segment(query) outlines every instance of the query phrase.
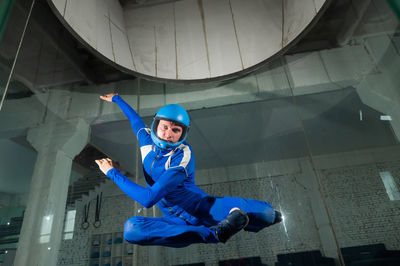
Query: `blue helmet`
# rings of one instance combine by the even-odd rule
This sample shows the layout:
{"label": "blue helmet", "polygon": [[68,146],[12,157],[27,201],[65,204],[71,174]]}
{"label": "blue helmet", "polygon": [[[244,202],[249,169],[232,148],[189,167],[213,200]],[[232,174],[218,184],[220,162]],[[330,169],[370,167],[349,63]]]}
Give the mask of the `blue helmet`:
{"label": "blue helmet", "polygon": [[[163,107],[155,114],[151,127],[151,137],[156,146],[162,149],[175,149],[186,139],[187,135],[190,125],[190,119],[188,114],[185,109],[181,106],[176,104],[170,104]],[[174,123],[182,128],[182,135],[177,143],[173,143],[160,139],[157,135],[157,131],[158,125],[160,120],[165,120],[170,121]]]}

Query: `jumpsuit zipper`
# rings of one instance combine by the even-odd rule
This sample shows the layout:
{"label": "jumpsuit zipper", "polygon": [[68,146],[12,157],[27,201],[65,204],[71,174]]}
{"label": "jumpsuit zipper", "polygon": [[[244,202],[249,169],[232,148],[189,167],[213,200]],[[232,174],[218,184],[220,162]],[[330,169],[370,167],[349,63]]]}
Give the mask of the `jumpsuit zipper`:
{"label": "jumpsuit zipper", "polygon": [[[169,207],[168,208],[171,213],[172,214],[173,214],[184,220],[186,222],[187,222],[181,215],[177,213],[172,211],[171,207],[167,206],[165,202],[166,201],[161,200],[161,201],[164,205],[165,207]],[[157,155],[152,162],[150,170],[150,176],[152,179],[152,170],[154,163],[159,156],[159,152],[158,151]]]}
{"label": "jumpsuit zipper", "polygon": [[151,165],[150,172],[150,176],[152,179],[152,168],[156,159],[159,157],[159,152],[158,152],[156,157],[154,159]]}

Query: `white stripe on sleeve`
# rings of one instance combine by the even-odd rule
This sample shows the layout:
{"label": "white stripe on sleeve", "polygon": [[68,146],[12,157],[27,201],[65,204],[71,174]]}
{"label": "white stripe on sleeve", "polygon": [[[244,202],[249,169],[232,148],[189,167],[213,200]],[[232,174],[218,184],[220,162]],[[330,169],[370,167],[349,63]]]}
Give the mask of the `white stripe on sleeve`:
{"label": "white stripe on sleeve", "polygon": [[189,162],[191,158],[191,152],[189,146],[181,144],[179,148],[183,149],[184,154],[180,164],[179,166],[181,166],[186,169],[186,167]]}

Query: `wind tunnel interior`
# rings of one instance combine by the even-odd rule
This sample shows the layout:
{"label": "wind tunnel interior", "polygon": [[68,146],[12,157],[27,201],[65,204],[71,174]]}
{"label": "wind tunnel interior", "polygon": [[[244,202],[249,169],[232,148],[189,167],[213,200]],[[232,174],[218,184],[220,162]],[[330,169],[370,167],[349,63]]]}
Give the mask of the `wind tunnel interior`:
{"label": "wind tunnel interior", "polygon": [[[0,51],[0,89],[2,97],[0,116],[0,265],[306,265],[398,265],[400,261],[400,145],[400,99],[399,90],[400,42],[398,12],[391,1],[267,1],[251,1],[247,7],[240,1],[98,1],[96,7],[91,1],[39,1],[17,0],[2,2]],[[117,104],[101,101],[98,96],[116,92],[143,117],[149,127],[157,110],[167,104],[180,104],[188,111],[191,121],[187,140],[194,152],[196,185],[208,194],[219,197],[242,197],[268,202],[283,215],[283,221],[257,232],[240,231],[225,244],[195,244],[182,248],[130,244],[124,240],[124,224],[131,216],[162,217],[158,207],[145,208],[129,197],[99,170],[94,160],[107,157],[119,162],[123,174],[141,186],[146,186],[140,149],[130,123]],[[267,23],[268,18],[279,23]]]}

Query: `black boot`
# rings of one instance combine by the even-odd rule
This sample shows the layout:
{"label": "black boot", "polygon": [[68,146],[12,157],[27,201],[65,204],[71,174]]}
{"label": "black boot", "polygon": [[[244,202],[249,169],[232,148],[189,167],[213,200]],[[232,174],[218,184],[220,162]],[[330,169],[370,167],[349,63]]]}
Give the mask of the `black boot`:
{"label": "black boot", "polygon": [[281,212],[275,210],[275,218],[273,223],[272,224],[280,223],[283,219],[282,216]]}
{"label": "black boot", "polygon": [[246,227],[249,221],[248,215],[238,208],[231,208],[230,212],[226,218],[220,222],[214,227],[217,237],[220,242],[224,243],[232,236],[241,230],[245,227]]}

